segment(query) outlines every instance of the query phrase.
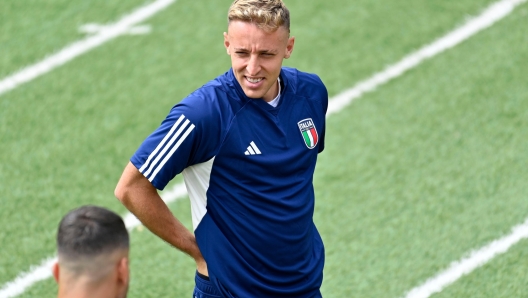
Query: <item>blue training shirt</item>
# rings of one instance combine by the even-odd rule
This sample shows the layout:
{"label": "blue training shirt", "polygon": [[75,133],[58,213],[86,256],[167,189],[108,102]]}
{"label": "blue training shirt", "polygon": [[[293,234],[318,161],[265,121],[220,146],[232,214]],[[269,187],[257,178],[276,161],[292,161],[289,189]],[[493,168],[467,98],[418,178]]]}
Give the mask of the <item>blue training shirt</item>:
{"label": "blue training shirt", "polygon": [[281,71],[281,98],[277,107],[273,107],[261,99],[251,99],[246,96],[231,70],[204,85],[174,106],[159,128],[146,139],[130,160],[154,186],[161,190],[179,173],[183,174],[191,202],[194,230],[198,245],[207,263],[210,279],[224,297],[318,297],[323,276],[324,248],[321,238],[313,222],[314,202],[313,177],[318,153],[324,149],[325,118],[328,102],[327,89],[316,75],[284,67]]}

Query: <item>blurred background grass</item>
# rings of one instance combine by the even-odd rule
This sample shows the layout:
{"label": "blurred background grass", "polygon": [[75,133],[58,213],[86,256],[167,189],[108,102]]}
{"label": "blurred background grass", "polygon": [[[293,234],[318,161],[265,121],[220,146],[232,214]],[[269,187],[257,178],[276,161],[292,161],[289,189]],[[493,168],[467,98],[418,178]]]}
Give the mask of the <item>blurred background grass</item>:
{"label": "blurred background grass", "polygon": [[[363,98],[328,119],[327,144],[317,166],[315,185],[317,194],[315,219],[328,251],[323,290],[324,297],[377,297],[400,296],[468,252],[508,232],[510,227],[523,221],[527,214],[527,102],[528,88],[525,84],[528,42],[525,32],[527,9],[525,4],[500,23]],[[4,284],[55,252],[55,229],[62,215],[81,204],[100,204],[125,215],[126,210],[113,198],[113,189],[128,159],[146,136],[158,126],[173,105],[207,81],[226,71],[231,66],[222,44],[222,32],[226,30],[225,14],[231,1],[205,2],[180,0],[144,23],[153,26],[150,35],[122,36],[48,74],[0,96],[0,226],[0,282]],[[469,16],[478,14],[491,1],[340,1],[309,2],[285,1],[292,13],[292,35],[296,36],[295,54],[284,64],[319,74],[333,96],[462,24]],[[84,23],[112,23],[144,2],[88,1],[24,1],[0,3],[0,77],[37,61],[83,36],[76,29]],[[132,234],[132,279],[130,297],[180,297],[190,295],[194,282],[192,261],[146,231],[133,230]],[[511,272],[507,255],[496,260],[449,289],[454,296],[495,297],[502,291],[483,291],[477,276],[490,279],[491,284],[502,284],[505,293],[519,293],[524,276],[497,278],[495,272]],[[50,297],[57,291],[52,279],[33,286],[23,297]],[[191,228],[189,203],[185,200],[170,204],[174,214]],[[519,256],[527,245],[524,240],[512,252]],[[527,264],[520,260],[514,269]]]}

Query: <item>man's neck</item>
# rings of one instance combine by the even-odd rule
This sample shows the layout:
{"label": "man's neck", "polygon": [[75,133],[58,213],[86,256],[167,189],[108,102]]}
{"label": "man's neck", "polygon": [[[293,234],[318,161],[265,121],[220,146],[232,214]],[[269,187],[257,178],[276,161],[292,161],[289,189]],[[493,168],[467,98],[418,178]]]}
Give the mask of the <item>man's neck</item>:
{"label": "man's neck", "polygon": [[71,283],[66,282],[59,284],[58,298],[66,298],[70,297],[83,298],[117,298],[117,291],[115,283],[109,282],[103,282],[96,284],[85,281],[81,279]]}
{"label": "man's neck", "polygon": [[269,104],[274,107],[277,107],[280,99],[281,87],[280,82],[280,78],[278,78],[277,83],[278,88],[277,93],[277,94],[274,99],[270,100],[272,101],[267,101],[268,103]]}

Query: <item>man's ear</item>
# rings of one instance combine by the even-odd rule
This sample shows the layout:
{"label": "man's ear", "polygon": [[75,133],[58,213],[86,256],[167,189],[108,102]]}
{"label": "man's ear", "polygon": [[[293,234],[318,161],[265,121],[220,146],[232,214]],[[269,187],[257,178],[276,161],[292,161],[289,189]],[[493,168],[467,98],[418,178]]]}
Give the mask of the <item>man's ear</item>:
{"label": "man's ear", "polygon": [[117,278],[119,283],[124,285],[128,285],[130,276],[129,271],[129,262],[128,257],[124,257],[119,260],[117,267]]}
{"label": "man's ear", "polygon": [[295,38],[293,36],[289,38],[287,43],[285,57],[283,58],[288,59],[291,55],[292,53],[294,48]]}
{"label": "man's ear", "polygon": [[130,279],[129,270],[129,266],[128,257],[123,257],[118,261],[115,274],[115,281],[117,282],[116,287],[117,285],[117,296],[115,297],[123,298],[127,297],[127,294],[129,286]]}
{"label": "man's ear", "polygon": [[230,55],[230,47],[229,49],[230,44],[228,35],[225,31],[223,34],[224,38],[224,46],[226,49],[227,54]]}
{"label": "man's ear", "polygon": [[53,265],[52,270],[53,276],[56,282],[59,283],[59,272],[60,270],[58,261],[57,263],[56,261]]}

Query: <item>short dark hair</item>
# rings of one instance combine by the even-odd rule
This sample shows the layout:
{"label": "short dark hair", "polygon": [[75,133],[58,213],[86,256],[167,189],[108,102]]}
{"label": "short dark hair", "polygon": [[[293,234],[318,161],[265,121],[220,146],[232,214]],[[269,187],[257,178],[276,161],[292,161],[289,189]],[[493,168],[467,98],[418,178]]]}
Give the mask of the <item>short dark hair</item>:
{"label": "short dark hair", "polygon": [[107,209],[96,206],[88,205],[75,209],[71,211],[63,217],[59,225],[57,239],[58,254],[62,257],[70,258],[87,257],[92,257],[105,253],[112,252],[117,249],[129,249],[129,237],[128,232],[121,217],[115,213]]}

